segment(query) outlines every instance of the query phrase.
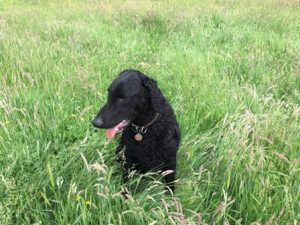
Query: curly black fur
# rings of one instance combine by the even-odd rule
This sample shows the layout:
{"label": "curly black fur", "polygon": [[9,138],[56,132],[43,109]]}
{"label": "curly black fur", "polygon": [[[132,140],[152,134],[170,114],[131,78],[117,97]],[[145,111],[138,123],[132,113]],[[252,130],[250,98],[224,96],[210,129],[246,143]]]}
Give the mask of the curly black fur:
{"label": "curly black fur", "polygon": [[[137,142],[134,137],[136,133],[131,125],[124,128],[120,143],[115,153],[119,156],[121,151],[126,146],[124,153],[124,167],[125,171],[124,180],[128,179],[128,173],[130,169],[134,169],[142,173],[152,170],[159,170],[164,171],[171,170],[172,172],[165,176],[166,182],[172,191],[174,191],[174,183],[176,172],[176,155],[180,140],[180,130],[173,109],[163,95],[157,85],[157,82],[136,70],[127,70],[120,73],[119,77],[110,85],[108,102],[100,111],[92,123],[97,127],[106,128],[114,126],[124,119],[129,119],[132,123],[142,127],[151,122],[157,113],[160,113],[154,123],[147,127],[147,131],[143,136],[143,141]],[[116,116],[111,116],[114,118],[107,118],[114,112],[119,110],[118,119],[113,120]],[[104,125],[108,121],[114,121],[112,124]],[[118,109],[118,104],[124,104]],[[117,103],[122,99],[123,103]],[[116,106],[113,105],[115,100]],[[100,121],[100,125],[96,123]]]}

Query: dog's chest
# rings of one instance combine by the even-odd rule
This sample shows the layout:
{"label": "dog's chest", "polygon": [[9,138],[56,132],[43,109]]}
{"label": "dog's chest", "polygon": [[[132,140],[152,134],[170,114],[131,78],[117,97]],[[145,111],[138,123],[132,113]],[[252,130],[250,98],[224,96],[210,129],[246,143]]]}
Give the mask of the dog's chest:
{"label": "dog's chest", "polygon": [[123,137],[122,136],[120,145],[122,150],[118,154],[118,159],[122,159],[123,163],[125,163],[129,165],[135,165],[140,169],[143,171],[146,171],[151,169],[156,166],[157,166],[163,162],[163,159],[159,159],[162,157],[157,153],[159,152],[157,148],[158,144],[150,135],[145,134],[142,141],[136,141],[134,135],[136,134],[133,132],[126,132],[125,134],[124,132],[125,137]]}
{"label": "dog's chest", "polygon": [[121,146],[126,146],[126,157],[136,156],[140,156],[142,157],[146,154],[151,154],[155,152],[156,147],[156,143],[150,143],[147,141],[147,137],[140,141],[136,141],[135,138],[137,138],[133,135],[131,138],[131,140],[126,140],[121,143],[123,145]]}

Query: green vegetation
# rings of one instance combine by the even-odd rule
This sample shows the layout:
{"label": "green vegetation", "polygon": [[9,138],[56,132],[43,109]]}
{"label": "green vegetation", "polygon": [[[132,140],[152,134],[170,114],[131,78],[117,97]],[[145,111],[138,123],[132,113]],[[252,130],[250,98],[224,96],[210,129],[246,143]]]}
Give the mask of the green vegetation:
{"label": "green vegetation", "polygon": [[[0,224],[158,224],[297,224],[300,218],[300,3],[295,0],[240,1],[236,0],[188,1],[171,0],[163,1],[75,1],[14,1],[0,0]],[[103,130],[95,130],[89,122],[106,99],[106,88],[118,73],[125,68],[136,68],[156,79],[160,87],[173,106],[182,129],[182,143],[178,155],[178,178],[175,196],[164,195],[164,185],[157,175],[149,174],[144,176],[133,174],[129,185],[130,197],[127,201],[119,194],[123,186],[119,167],[114,163],[114,151],[117,140],[107,141]]]}

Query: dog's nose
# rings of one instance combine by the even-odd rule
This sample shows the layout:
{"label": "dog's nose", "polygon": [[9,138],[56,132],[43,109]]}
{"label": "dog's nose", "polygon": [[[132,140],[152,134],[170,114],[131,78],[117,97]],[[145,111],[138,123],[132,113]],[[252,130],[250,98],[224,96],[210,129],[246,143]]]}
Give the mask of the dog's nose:
{"label": "dog's nose", "polygon": [[98,128],[101,127],[102,123],[103,125],[103,120],[100,118],[95,118],[92,122],[93,126],[98,127]]}

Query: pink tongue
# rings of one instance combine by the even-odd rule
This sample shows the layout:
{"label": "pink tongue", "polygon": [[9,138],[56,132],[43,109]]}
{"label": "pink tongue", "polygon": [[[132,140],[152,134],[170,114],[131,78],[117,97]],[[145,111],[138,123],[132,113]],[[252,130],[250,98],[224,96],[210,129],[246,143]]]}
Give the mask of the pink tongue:
{"label": "pink tongue", "polygon": [[106,134],[107,138],[111,139],[112,138],[116,135],[117,131],[117,126],[119,125],[116,126],[112,128],[110,128],[106,130]]}

